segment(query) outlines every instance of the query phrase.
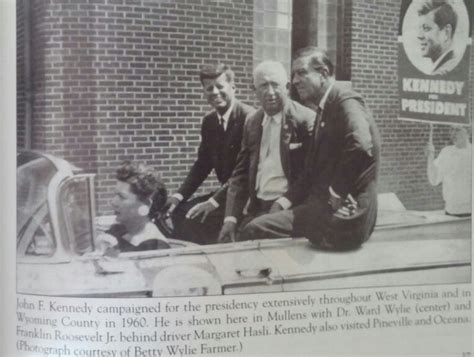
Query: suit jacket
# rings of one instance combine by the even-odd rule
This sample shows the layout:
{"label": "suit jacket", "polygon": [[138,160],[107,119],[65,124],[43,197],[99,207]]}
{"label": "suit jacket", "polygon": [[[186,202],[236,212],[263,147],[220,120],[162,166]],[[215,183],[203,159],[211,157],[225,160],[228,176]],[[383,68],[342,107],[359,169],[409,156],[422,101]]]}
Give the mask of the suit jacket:
{"label": "suit jacket", "polygon": [[[377,214],[377,197],[376,184],[379,155],[379,135],[372,117],[366,108],[362,98],[357,93],[339,88],[335,83],[328,95],[324,108],[318,118],[305,162],[304,174],[290,186],[286,196],[294,205],[301,205],[293,210],[295,214],[294,223],[312,243],[324,249],[338,250],[355,249],[370,237],[375,225]],[[343,200],[350,193],[358,203],[358,207],[352,216],[345,216],[334,211],[328,203],[330,186]]]}
{"label": "suit jacket", "polygon": [[[241,150],[238,157],[236,166],[229,183],[226,206],[226,216],[240,217],[249,197],[250,198],[249,211],[251,213],[256,201],[256,180],[259,161],[262,132],[262,123],[264,116],[264,109],[260,109],[248,117],[244,130]],[[311,110],[294,101],[289,100],[283,111],[280,145],[280,153],[282,168],[289,182],[294,181],[302,172],[305,154],[307,149],[316,114]]]}
{"label": "suit jacket", "polygon": [[213,197],[221,206],[225,201],[227,185],[226,184],[234,168],[241,144],[243,128],[246,116],[255,110],[253,108],[236,100],[227,124],[225,134],[222,133],[217,114],[215,110],[206,114],[203,119],[201,129],[201,142],[198,151],[197,158],[192,167],[188,175],[177,192],[183,196],[183,201],[187,200],[197,189],[208,176],[213,169],[215,170],[218,180],[222,184],[221,188],[216,191]]}
{"label": "suit jacket", "polygon": [[339,88],[335,83],[328,96],[322,112],[319,126],[316,137],[312,139],[311,147],[305,161],[305,172],[298,181],[291,185],[285,196],[291,201],[293,206],[297,205],[308,199],[315,198],[327,201],[329,197],[329,186],[344,199],[350,192],[354,197],[359,193],[372,181],[376,178],[378,165],[379,149],[379,136],[375,124],[360,95],[352,91]]}
{"label": "suit jacket", "polygon": [[443,57],[433,70],[431,74],[434,75],[443,75],[454,69],[455,66],[459,59],[455,56],[455,54],[453,50],[449,50],[449,51],[442,55]]}

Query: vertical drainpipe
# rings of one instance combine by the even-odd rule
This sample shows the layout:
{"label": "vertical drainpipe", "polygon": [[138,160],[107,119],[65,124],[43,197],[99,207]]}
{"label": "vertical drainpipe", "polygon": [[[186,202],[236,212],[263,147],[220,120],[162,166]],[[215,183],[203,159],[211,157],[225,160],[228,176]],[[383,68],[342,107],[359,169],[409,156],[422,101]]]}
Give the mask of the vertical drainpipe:
{"label": "vertical drainpipe", "polygon": [[24,18],[24,43],[23,47],[24,55],[24,69],[25,91],[25,142],[25,149],[30,150],[32,147],[32,126],[33,104],[33,89],[32,66],[32,61],[31,48],[32,44],[31,7],[31,0],[23,0]]}

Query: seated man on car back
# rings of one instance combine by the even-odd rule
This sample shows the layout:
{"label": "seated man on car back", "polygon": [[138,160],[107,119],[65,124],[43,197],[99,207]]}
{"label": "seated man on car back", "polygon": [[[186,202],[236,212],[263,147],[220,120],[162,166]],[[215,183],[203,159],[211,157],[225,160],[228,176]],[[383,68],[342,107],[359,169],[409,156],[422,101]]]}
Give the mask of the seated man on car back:
{"label": "seated man on car back", "polygon": [[[254,91],[262,107],[248,118],[244,130],[242,146],[235,169],[230,180],[227,194],[226,213],[224,224],[219,237],[219,242],[228,242],[236,239],[237,224],[239,220],[242,228],[253,218],[265,213],[271,212],[278,207],[287,207],[289,203],[287,199],[281,196],[287,191],[289,184],[296,180],[302,169],[309,138],[314,122],[315,112],[292,100],[288,97],[289,80],[285,69],[281,63],[273,61],[266,61],[259,64],[254,71]],[[248,215],[242,220],[244,208],[249,198]],[[246,235],[241,234],[237,239],[246,239]]]}
{"label": "seated man on car back", "polygon": [[[197,158],[186,178],[176,193],[169,198],[167,203],[168,211],[171,215],[174,227],[174,237],[200,244],[208,244],[215,243],[223,220],[227,187],[227,181],[233,171],[240,148],[244,123],[247,115],[253,111],[252,107],[238,101],[235,97],[234,73],[229,66],[218,64],[214,66],[205,66],[200,73],[200,79],[205,97],[213,109],[203,117],[201,129],[201,141],[198,151]],[[217,191],[188,200],[208,176],[214,170],[221,186]]]}

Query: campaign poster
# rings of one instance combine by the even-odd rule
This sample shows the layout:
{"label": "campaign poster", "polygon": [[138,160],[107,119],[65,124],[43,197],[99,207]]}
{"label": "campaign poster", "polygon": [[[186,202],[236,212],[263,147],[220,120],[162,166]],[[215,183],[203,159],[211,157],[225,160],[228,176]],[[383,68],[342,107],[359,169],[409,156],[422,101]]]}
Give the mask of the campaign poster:
{"label": "campaign poster", "polygon": [[399,119],[448,124],[470,124],[469,115],[469,99],[470,95],[469,74],[469,68],[472,38],[473,0],[402,0],[398,40],[398,79],[400,100],[399,105]]}

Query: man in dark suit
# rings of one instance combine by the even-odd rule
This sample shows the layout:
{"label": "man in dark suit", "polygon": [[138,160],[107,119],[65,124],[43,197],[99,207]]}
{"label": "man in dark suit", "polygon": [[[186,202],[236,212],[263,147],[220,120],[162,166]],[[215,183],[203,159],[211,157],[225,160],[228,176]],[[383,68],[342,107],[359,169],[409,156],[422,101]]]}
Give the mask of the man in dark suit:
{"label": "man in dark suit", "polygon": [[355,249],[368,239],[375,225],[377,208],[376,182],[379,147],[378,133],[375,124],[360,95],[352,91],[342,89],[334,80],[334,67],[324,50],[314,47],[309,47],[298,51],[292,67],[293,82],[300,98],[306,105],[316,110],[317,116],[308,153],[305,162],[304,174],[296,181],[292,183],[284,196],[290,203],[292,208],[260,216],[248,224],[242,233],[249,239],[289,237],[306,237],[319,248],[333,250],[342,250]]}
{"label": "man in dark suit", "polygon": [[[289,184],[295,180],[302,171],[304,159],[315,117],[315,112],[288,98],[289,81],[285,69],[281,63],[272,61],[265,61],[258,65],[254,72],[254,87],[256,95],[262,107],[254,113],[248,117],[244,129],[242,147],[238,157],[236,167],[229,182],[226,206],[226,216],[219,238],[220,242],[234,241],[236,237],[237,222],[241,220],[241,228],[252,218],[270,211],[277,206],[285,206],[287,201],[282,195],[287,191]],[[248,215],[242,220],[244,208],[249,198],[249,204],[247,208]]]}
{"label": "man in dark suit", "polygon": [[[172,216],[175,237],[181,239],[201,244],[215,243],[222,223],[227,187],[227,181],[233,171],[240,148],[243,128],[246,116],[253,111],[253,108],[236,100],[235,95],[234,73],[228,66],[221,64],[214,66],[205,66],[200,73],[200,79],[205,97],[213,109],[203,117],[201,131],[201,141],[198,151],[198,156],[189,173],[177,192],[168,199],[167,205]],[[188,201],[188,199],[198,188],[208,176],[214,169],[221,186],[217,191]]]}
{"label": "man in dark suit", "polygon": [[455,55],[453,48],[453,37],[455,33],[457,25],[457,15],[451,4],[445,0],[427,0],[421,3],[421,7],[418,11],[419,19],[418,39],[420,43],[420,48],[422,56],[430,59],[433,63],[431,73],[432,75],[444,74],[453,69],[459,61],[459,57]]}

